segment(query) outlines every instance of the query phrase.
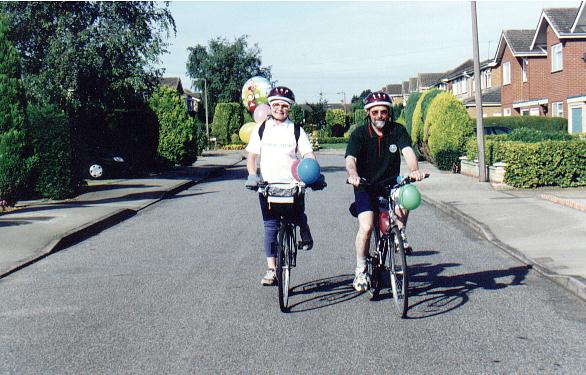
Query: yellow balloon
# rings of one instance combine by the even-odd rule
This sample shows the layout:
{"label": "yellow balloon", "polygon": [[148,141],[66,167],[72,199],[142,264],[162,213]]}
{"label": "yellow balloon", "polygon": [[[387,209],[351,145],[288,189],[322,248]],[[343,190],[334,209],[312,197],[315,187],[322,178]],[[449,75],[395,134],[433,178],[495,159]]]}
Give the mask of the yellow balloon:
{"label": "yellow balloon", "polygon": [[239,136],[240,138],[243,142],[248,144],[249,140],[250,140],[250,136],[256,124],[255,122],[250,122],[245,124],[240,128],[239,132]]}

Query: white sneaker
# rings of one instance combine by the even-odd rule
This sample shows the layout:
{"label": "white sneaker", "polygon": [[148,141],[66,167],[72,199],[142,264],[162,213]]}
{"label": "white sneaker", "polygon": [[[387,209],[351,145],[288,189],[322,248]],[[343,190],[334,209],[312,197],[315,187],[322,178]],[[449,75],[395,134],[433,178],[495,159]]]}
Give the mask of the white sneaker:
{"label": "white sneaker", "polygon": [[406,256],[407,255],[411,255],[412,253],[412,248],[410,244],[408,243],[407,238],[405,233],[405,229],[404,228],[400,230],[400,231],[403,242],[403,244]]}
{"label": "white sneaker", "polygon": [[370,287],[370,280],[369,276],[366,272],[366,268],[362,270],[356,270],[354,279],[353,284],[354,289],[358,292],[363,292],[367,291]]}
{"label": "white sneaker", "polygon": [[276,273],[274,269],[267,269],[265,276],[262,278],[261,283],[264,286],[269,286],[276,285],[277,283]]}

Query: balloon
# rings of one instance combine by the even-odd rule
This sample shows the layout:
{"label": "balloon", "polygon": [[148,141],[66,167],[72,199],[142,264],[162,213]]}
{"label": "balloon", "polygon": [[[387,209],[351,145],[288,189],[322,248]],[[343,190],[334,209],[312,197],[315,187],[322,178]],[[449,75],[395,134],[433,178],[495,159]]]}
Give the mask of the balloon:
{"label": "balloon", "polygon": [[262,104],[257,106],[253,113],[253,117],[255,122],[258,123],[262,123],[267,117],[270,113],[271,112],[270,107],[268,104]]}
{"label": "balloon", "polygon": [[298,160],[297,158],[293,163],[291,167],[291,172],[293,177],[296,181],[300,181],[300,179],[298,173],[298,166],[300,162],[299,158]]}
{"label": "balloon", "polygon": [[408,184],[401,187],[399,192],[398,199],[399,205],[403,208],[409,210],[413,210],[419,207],[421,200],[421,196],[417,188],[413,185]]}
{"label": "balloon", "polygon": [[255,110],[259,105],[268,103],[268,94],[271,88],[271,84],[265,77],[255,76],[246,81],[242,89],[241,94],[242,101],[244,106],[248,109],[250,113],[254,113]]}
{"label": "balloon", "polygon": [[319,165],[315,159],[309,158],[303,158],[299,163],[297,169],[298,175],[301,181],[308,185],[310,185],[318,179],[320,175],[320,169]]}
{"label": "balloon", "polygon": [[241,140],[245,143],[248,143],[250,139],[250,136],[256,124],[255,122],[250,122],[245,124],[240,128],[239,132],[239,136]]}

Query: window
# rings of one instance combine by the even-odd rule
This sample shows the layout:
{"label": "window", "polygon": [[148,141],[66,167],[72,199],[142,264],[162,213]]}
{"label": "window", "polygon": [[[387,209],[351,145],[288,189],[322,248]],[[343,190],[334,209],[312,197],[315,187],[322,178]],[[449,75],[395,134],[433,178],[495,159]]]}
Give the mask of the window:
{"label": "window", "polygon": [[511,116],[511,108],[505,108],[503,111],[503,116]]}
{"label": "window", "polygon": [[527,70],[528,60],[527,58],[523,58],[522,61],[522,76],[523,82],[527,82]]}
{"label": "window", "polygon": [[563,102],[555,102],[553,103],[552,104],[552,117],[563,117]]}
{"label": "window", "polygon": [[510,62],[506,62],[504,63],[503,64],[503,85],[506,85],[511,83],[511,77]]}
{"label": "window", "polygon": [[551,70],[553,72],[559,71],[563,69],[562,43],[558,43],[560,44],[553,45],[551,48],[552,61]]}
{"label": "window", "polygon": [[529,116],[529,109],[522,109],[521,112],[521,116]]}
{"label": "window", "polygon": [[529,112],[529,115],[532,116],[538,116],[540,115],[540,111],[539,108],[531,108]]}
{"label": "window", "polygon": [[467,93],[467,79],[468,78],[464,77],[461,82],[461,93]]}

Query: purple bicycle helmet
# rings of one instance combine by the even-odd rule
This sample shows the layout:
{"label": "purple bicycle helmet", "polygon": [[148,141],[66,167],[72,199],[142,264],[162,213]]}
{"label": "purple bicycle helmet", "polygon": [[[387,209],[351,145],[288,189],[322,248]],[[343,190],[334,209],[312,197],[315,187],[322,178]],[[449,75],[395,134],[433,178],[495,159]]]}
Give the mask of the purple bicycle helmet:
{"label": "purple bicycle helmet", "polygon": [[295,102],[295,96],[292,90],[283,86],[279,86],[274,88],[269,92],[268,99],[269,104],[275,101],[280,101],[288,103],[289,105],[293,105]]}
{"label": "purple bicycle helmet", "polygon": [[378,106],[387,106],[388,108],[392,108],[392,103],[391,99],[388,94],[381,91],[377,92],[374,92],[368,95],[364,100],[364,110],[368,110],[373,107]]}

